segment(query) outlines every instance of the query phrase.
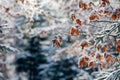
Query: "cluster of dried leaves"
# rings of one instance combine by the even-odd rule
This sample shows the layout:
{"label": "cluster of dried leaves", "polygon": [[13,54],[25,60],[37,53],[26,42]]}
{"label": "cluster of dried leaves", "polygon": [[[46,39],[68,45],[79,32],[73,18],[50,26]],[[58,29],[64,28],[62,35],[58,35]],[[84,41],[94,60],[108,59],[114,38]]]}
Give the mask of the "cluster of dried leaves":
{"label": "cluster of dried leaves", "polygon": [[[106,45],[102,46],[103,45],[97,45],[96,47],[96,51],[93,51],[89,50],[91,51],[87,54],[90,56],[82,56],[82,58],[80,60],[78,65],[81,67],[86,67],[87,66],[93,68],[94,68],[95,64],[96,65],[102,70],[104,68],[110,67],[112,65],[116,62],[120,63],[120,57],[117,57],[117,58],[113,55],[112,54],[107,52],[108,51],[112,48],[110,45]],[[118,40],[116,46],[117,53],[120,53],[119,49],[120,49],[119,43],[120,45],[120,40]],[[87,43],[83,45],[81,44],[82,47],[88,47],[89,44]]]}
{"label": "cluster of dried leaves", "polygon": [[[74,12],[76,13],[71,15],[71,20],[74,22],[75,26],[72,26],[69,31],[69,34],[72,36],[76,35],[74,36],[80,37],[82,34],[82,30],[81,28],[85,27],[95,21],[99,23],[102,20],[107,20],[108,23],[107,24],[101,24],[104,25],[107,27],[108,27],[107,25],[110,24],[112,24],[108,22],[112,22],[113,24],[116,20],[119,24],[120,16],[120,8],[118,7],[116,8],[112,5],[115,3],[112,3],[108,0],[101,0],[98,2],[100,3],[96,5],[94,2],[89,2],[87,3],[83,1],[80,1],[76,0],[76,5],[78,5],[80,11],[76,11]],[[78,63],[79,67],[87,67],[94,68],[96,64],[102,71],[103,68],[107,68],[116,63],[120,63],[120,57],[117,56],[117,57],[112,54],[111,51],[113,47],[115,47],[115,51],[114,52],[119,55],[120,51],[120,41],[119,37],[117,38],[115,38],[115,40],[116,42],[113,41],[115,45],[112,45],[108,43],[110,42],[103,41],[103,43],[98,44],[96,40],[93,40],[96,42],[84,41],[79,43],[77,47],[77,48],[81,48],[81,51],[86,52],[88,53],[81,54],[81,52],[73,51],[78,53],[76,54],[79,55],[80,59]],[[53,44],[60,48],[62,40],[55,38],[53,41]],[[92,32],[88,32],[88,34],[89,38],[94,38],[94,39],[98,37],[98,34],[94,35],[89,34]],[[108,34],[104,34],[108,36],[113,35],[114,34],[110,33]],[[64,52],[69,49],[67,47],[65,50],[64,50],[60,52]],[[94,25],[98,24],[96,23],[92,24]],[[94,50],[90,50],[93,48],[94,46]],[[84,12],[84,14],[83,16],[82,12]],[[86,16],[84,16],[85,15],[86,12]],[[119,33],[119,31],[116,32]],[[103,32],[106,30],[102,31]],[[111,38],[110,40],[112,41]],[[88,29],[87,27],[86,29]],[[62,39],[62,37],[60,38]],[[90,14],[87,14],[88,13]],[[83,18],[84,17],[84,20]]]}

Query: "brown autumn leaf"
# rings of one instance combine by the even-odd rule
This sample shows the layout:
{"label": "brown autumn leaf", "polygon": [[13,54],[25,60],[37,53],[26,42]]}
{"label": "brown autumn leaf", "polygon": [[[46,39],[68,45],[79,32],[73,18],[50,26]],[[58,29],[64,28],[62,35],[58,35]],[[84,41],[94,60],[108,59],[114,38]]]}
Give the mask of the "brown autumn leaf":
{"label": "brown autumn leaf", "polygon": [[117,52],[120,52],[120,40],[117,40],[116,47]]}
{"label": "brown autumn leaf", "polygon": [[83,9],[84,10],[88,9],[88,5],[86,3],[80,2],[79,3],[79,7]]}
{"label": "brown autumn leaf", "polygon": [[112,15],[112,20],[116,20],[117,19],[117,15],[115,14]]}
{"label": "brown autumn leaf", "polygon": [[85,46],[86,47],[93,45],[91,44],[93,43],[89,43],[85,41],[83,42],[82,42],[80,46],[82,47],[83,50]]}
{"label": "brown autumn leaf", "polygon": [[116,42],[117,46],[120,46],[120,40],[117,40],[117,44]]}
{"label": "brown autumn leaf", "polygon": [[108,4],[110,4],[109,0],[101,0],[104,2]]}
{"label": "brown autumn leaf", "polygon": [[96,60],[97,58],[100,62],[102,60],[103,56],[99,54],[97,54],[96,56]]}
{"label": "brown autumn leaf", "polygon": [[93,57],[95,56],[95,51],[91,51],[90,55]]}
{"label": "brown autumn leaf", "polygon": [[79,63],[80,68],[85,67],[86,67],[87,63],[87,62],[83,60],[82,59]]}
{"label": "brown autumn leaf", "polygon": [[101,17],[105,16],[104,15],[104,11],[103,10],[99,10],[101,11],[98,11],[98,15]]}
{"label": "brown autumn leaf", "polygon": [[89,20],[98,20],[99,19],[98,15],[94,14],[92,14],[89,18]]}
{"label": "brown autumn leaf", "polygon": [[80,25],[81,25],[81,20],[80,19],[76,19],[76,23]]}
{"label": "brown autumn leaf", "polygon": [[100,44],[96,46],[97,50],[99,51],[101,49],[101,45]]}
{"label": "brown autumn leaf", "polygon": [[102,2],[100,7],[105,7],[106,5],[110,5],[110,1],[108,0],[101,0]]}
{"label": "brown autumn leaf", "polygon": [[79,35],[80,33],[78,29],[77,28],[73,28],[73,26],[70,31],[70,34],[73,35]]}
{"label": "brown autumn leaf", "polygon": [[100,6],[101,7],[105,7],[106,5],[105,1],[104,3],[103,1]]}
{"label": "brown autumn leaf", "polygon": [[103,49],[105,53],[108,49],[109,51],[111,47],[110,45],[105,45],[103,48]]}
{"label": "brown autumn leaf", "polygon": [[72,14],[71,19],[74,21],[76,18],[74,14]]}
{"label": "brown autumn leaf", "polygon": [[112,20],[120,19],[120,8],[116,9],[116,11],[112,14],[111,19],[112,17]]}
{"label": "brown autumn leaf", "polygon": [[55,43],[58,48],[60,47],[60,43],[58,41]]}
{"label": "brown autumn leaf", "polygon": [[117,46],[116,50],[117,48],[117,52],[119,52],[120,54],[120,46]]}
{"label": "brown autumn leaf", "polygon": [[[58,41],[55,39],[51,41],[53,42],[52,43],[54,44]],[[54,46],[54,45],[53,44],[53,46]]]}
{"label": "brown autumn leaf", "polygon": [[55,40],[52,40],[53,44],[57,46],[59,49],[60,45],[60,41],[59,43],[57,39],[53,39]]}
{"label": "brown autumn leaf", "polygon": [[59,38],[60,43],[63,41],[62,36],[58,36]]}
{"label": "brown autumn leaf", "polygon": [[92,2],[91,2],[87,5],[96,7],[94,3]]}
{"label": "brown autumn leaf", "polygon": [[112,11],[105,10],[104,12],[105,16],[106,17],[111,15],[112,13]]}
{"label": "brown autumn leaf", "polygon": [[103,46],[105,47],[103,48],[105,53],[107,50],[107,46]]}
{"label": "brown autumn leaf", "polygon": [[62,36],[58,35],[60,36],[55,36],[53,40],[52,39],[53,45],[54,47],[54,45],[57,46],[59,48],[61,46],[62,40],[63,42]]}
{"label": "brown autumn leaf", "polygon": [[88,65],[90,68],[94,68],[95,62],[94,61],[90,61],[88,64]]}
{"label": "brown autumn leaf", "polygon": [[106,61],[107,64],[110,64],[115,62],[115,61],[114,57],[110,54],[107,54],[105,53],[104,57]]}
{"label": "brown autumn leaf", "polygon": [[76,35],[78,36],[80,33],[81,32],[77,29],[75,32]]}
{"label": "brown autumn leaf", "polygon": [[75,28],[72,27],[70,31],[70,34],[73,35],[74,35],[75,31]]}
{"label": "brown autumn leaf", "polygon": [[78,65],[81,67],[79,68],[86,67],[88,62],[89,58],[85,56],[86,57],[84,57],[80,60]]}

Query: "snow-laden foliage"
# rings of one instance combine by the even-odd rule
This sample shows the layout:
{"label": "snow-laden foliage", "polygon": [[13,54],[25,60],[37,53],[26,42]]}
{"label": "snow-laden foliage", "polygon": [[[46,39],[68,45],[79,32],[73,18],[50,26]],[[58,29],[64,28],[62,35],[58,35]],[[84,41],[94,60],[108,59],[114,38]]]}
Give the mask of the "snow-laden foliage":
{"label": "snow-laden foliage", "polygon": [[[40,78],[39,76],[43,76],[43,80],[45,79],[47,80],[54,79],[53,75],[50,75],[54,69],[54,64],[60,63],[66,66],[65,63],[60,62],[56,60],[58,60],[65,62],[66,58],[71,60],[72,56],[78,60],[73,64],[78,64],[78,69],[84,69],[81,71],[77,71],[80,73],[76,76],[73,76],[75,80],[87,79],[91,80],[95,79],[96,80],[104,80],[102,79],[113,80],[119,78],[120,72],[119,74],[120,62],[120,0],[0,0],[0,50],[1,56],[3,60],[2,66],[6,66],[4,68],[2,77],[6,79],[10,79],[10,74],[8,74],[6,69],[10,67],[13,63],[9,61],[9,55],[14,55],[15,59],[13,61],[17,66],[16,72],[17,71],[21,73],[17,76],[15,73],[16,79],[22,79],[23,75],[28,76],[28,78],[32,80],[36,79],[35,74]],[[43,65],[38,62],[42,60],[38,60],[40,55],[44,59],[43,55],[48,56],[50,60],[44,64]],[[36,72],[30,72],[32,69],[28,66],[23,66],[27,64],[32,66]],[[48,68],[50,72],[46,75],[42,75]],[[58,76],[63,74],[66,70],[59,68],[62,70],[61,74],[55,76],[58,78]],[[40,70],[40,72],[37,72],[39,66],[40,69],[43,66],[45,70]],[[23,57],[21,56],[22,52],[28,56]],[[46,67],[47,63],[51,67],[51,69]],[[65,79],[69,78],[68,80],[73,78],[67,76]],[[48,39],[49,41],[43,42],[41,41]],[[50,79],[45,78],[46,76],[50,76]],[[21,59],[23,60],[19,65],[19,62]],[[5,54],[7,53],[16,53],[14,54]],[[64,80],[63,77],[58,80]],[[19,58],[15,57],[16,54]],[[42,53],[42,50],[46,52]],[[51,60],[51,64],[48,63]],[[17,70],[20,68],[21,71]],[[50,59],[51,55],[53,57]],[[67,70],[71,70],[73,68]],[[74,75],[78,73],[72,74]],[[25,62],[23,61],[28,60]],[[46,56],[45,59],[46,61]]]}

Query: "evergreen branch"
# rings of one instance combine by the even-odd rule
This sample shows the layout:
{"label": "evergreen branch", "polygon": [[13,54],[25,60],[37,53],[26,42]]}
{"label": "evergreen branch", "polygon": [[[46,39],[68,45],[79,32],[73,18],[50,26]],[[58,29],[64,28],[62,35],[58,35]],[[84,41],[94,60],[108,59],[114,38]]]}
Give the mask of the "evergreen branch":
{"label": "evergreen branch", "polygon": [[0,44],[0,52],[2,53],[6,53],[4,54],[9,53],[17,53],[19,52],[15,49],[5,45]]}
{"label": "evergreen branch", "polygon": [[118,70],[117,70],[113,72],[109,75],[109,78],[108,76],[106,80],[117,80],[118,77],[120,80],[120,69]]}

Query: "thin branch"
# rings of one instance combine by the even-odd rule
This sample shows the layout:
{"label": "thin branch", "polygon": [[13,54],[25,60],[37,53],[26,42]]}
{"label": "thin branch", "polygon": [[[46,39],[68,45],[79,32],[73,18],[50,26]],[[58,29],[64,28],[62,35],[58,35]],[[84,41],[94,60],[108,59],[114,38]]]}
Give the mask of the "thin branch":
{"label": "thin branch", "polygon": [[89,21],[92,22],[105,22],[112,23],[116,23],[120,24],[120,22],[116,21],[112,21],[104,20],[96,20],[94,21]]}

